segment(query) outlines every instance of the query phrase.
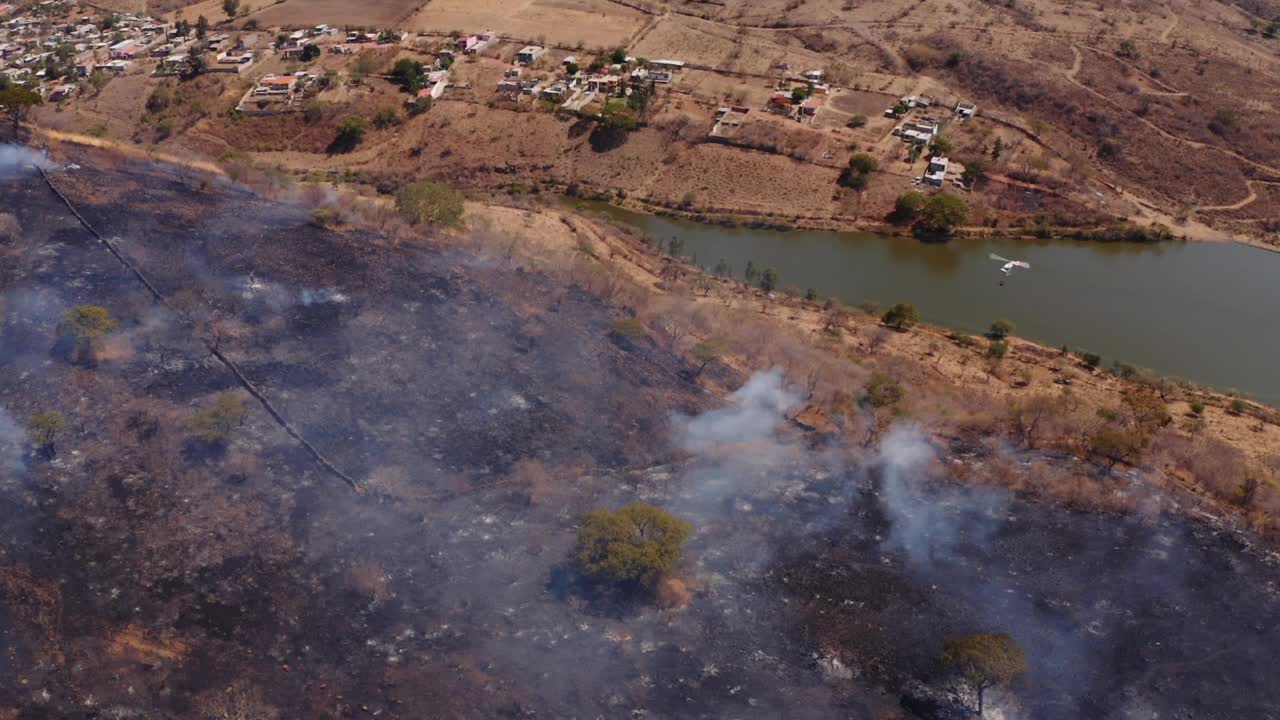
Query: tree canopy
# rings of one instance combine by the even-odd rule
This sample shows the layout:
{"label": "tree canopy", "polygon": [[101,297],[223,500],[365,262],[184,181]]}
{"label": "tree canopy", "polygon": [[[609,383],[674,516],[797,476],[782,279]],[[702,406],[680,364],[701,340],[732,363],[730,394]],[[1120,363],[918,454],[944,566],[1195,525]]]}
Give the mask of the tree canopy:
{"label": "tree canopy", "polygon": [[592,511],[585,516],[578,537],[576,558],[583,571],[597,579],[627,585],[650,587],[664,574],[670,571],[679,560],[682,546],[691,532],[689,524],[655,506],[643,503],[632,503],[612,512],[601,509]]}
{"label": "tree canopy", "polygon": [[915,226],[915,234],[926,237],[948,237],[956,227],[964,223],[968,216],[968,205],[964,200],[956,196],[947,194],[940,194],[927,199],[920,211]]}
{"label": "tree canopy", "polygon": [[954,669],[976,694],[978,716],[982,715],[984,707],[984,694],[987,689],[999,685],[1009,685],[1028,671],[1028,665],[1023,651],[1014,639],[1004,633],[980,633],[947,639],[945,643],[942,658],[943,663]]}
{"label": "tree canopy", "polygon": [[905,330],[909,328],[919,321],[919,314],[918,310],[914,305],[907,303],[898,303],[885,312],[882,318],[882,322],[887,325],[899,330]]}
{"label": "tree canopy", "polygon": [[461,221],[464,211],[464,197],[445,183],[429,181],[419,181],[403,187],[397,192],[395,201],[398,210],[413,224],[423,224],[433,226],[455,226]]}
{"label": "tree canopy", "polygon": [[233,393],[220,394],[212,405],[196,412],[191,419],[191,430],[196,437],[208,443],[218,443],[224,441],[235,427],[242,423],[247,413],[246,403]]}
{"label": "tree canopy", "polygon": [[895,224],[907,224],[915,220],[927,201],[923,193],[916,191],[911,191],[901,195],[896,199],[894,208],[888,219]]}
{"label": "tree canopy", "polygon": [[901,401],[904,396],[904,391],[898,381],[891,376],[883,373],[875,373],[865,387],[862,401],[866,405],[876,409],[892,407]]}
{"label": "tree canopy", "polygon": [[69,343],[68,356],[74,362],[87,362],[92,361],[98,345],[108,334],[118,328],[120,324],[105,307],[89,305],[77,305],[64,313],[57,327],[60,342]]}
{"label": "tree canopy", "polygon": [[39,94],[27,88],[16,85],[10,85],[0,90],[0,110],[6,120],[10,123],[14,134],[17,134],[22,123],[26,121],[32,109],[44,101]]}

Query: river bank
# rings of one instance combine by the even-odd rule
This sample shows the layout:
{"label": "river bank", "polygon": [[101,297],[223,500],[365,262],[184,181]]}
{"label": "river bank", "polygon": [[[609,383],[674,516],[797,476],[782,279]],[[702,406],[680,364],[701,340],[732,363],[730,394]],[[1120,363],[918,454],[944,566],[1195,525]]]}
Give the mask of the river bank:
{"label": "river bank", "polygon": [[[1280,403],[1280,381],[1264,369],[1280,361],[1280,339],[1261,331],[1268,323],[1266,308],[1280,306],[1280,293],[1271,281],[1280,259],[1244,245],[1174,241],[1159,243],[1091,242],[1039,237],[963,237],[941,244],[864,232],[813,231],[723,226],[649,215],[591,201],[578,201],[574,206],[631,228],[668,246],[672,236],[680,238],[682,252],[709,270],[724,260],[738,278],[749,261],[759,270],[772,266],[780,275],[780,286],[801,295],[811,288],[822,298],[835,297],[851,306],[871,301],[886,307],[902,301],[917,304],[925,320],[976,334],[998,319],[1013,320],[1021,335],[1041,344],[1100,354],[1108,364],[1133,365],[1272,404]],[[991,253],[1030,261],[1034,268],[1001,286],[998,264],[988,259]]]}

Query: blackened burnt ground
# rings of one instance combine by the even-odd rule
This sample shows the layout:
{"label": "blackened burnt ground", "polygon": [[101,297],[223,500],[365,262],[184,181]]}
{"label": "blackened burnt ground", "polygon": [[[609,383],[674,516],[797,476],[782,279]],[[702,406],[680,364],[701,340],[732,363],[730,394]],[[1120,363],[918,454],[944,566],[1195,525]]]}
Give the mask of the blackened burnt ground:
{"label": "blackened burnt ground", "polygon": [[[376,236],[315,229],[305,210],[225,188],[196,191],[170,170],[148,165],[105,168],[86,161],[82,170],[54,176],[90,222],[117,243],[194,322],[193,329],[158,307],[33,175],[0,185],[0,204],[18,216],[25,232],[0,250],[0,634],[0,712],[24,718],[198,718],[235,688],[287,718],[689,717],[894,717],[907,682],[936,676],[941,637],[976,630],[1007,630],[1028,648],[1034,670],[1023,696],[1031,717],[1265,717],[1277,706],[1267,643],[1278,615],[1275,571],[1222,533],[1157,513],[1152,520],[1073,514],[989,493],[941,488],[909,508],[933,508],[923,539],[884,492],[884,478],[786,435],[733,450],[735,464],[701,456],[672,463],[677,414],[694,415],[720,403],[686,380],[686,362],[646,341],[619,344],[607,335],[618,313],[578,290],[503,263],[435,247],[391,248]],[[581,512],[638,498],[667,506],[697,527],[682,573],[697,593],[690,607],[669,613],[587,593],[564,565]],[[224,450],[192,446],[190,413],[238,385],[192,334],[214,339],[310,440],[367,488],[360,496],[323,471],[256,405]],[[124,322],[94,368],[73,367],[50,352],[61,311],[79,302],[103,305]],[[30,414],[53,409],[68,417],[52,463],[23,452],[20,426]]]}

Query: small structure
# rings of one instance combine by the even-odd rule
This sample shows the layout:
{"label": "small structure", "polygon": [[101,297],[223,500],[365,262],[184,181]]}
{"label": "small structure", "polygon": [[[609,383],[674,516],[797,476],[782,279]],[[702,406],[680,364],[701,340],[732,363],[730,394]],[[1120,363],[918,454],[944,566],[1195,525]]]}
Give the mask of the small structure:
{"label": "small structure", "polygon": [[615,75],[601,75],[588,77],[586,84],[586,88],[587,92],[596,93],[610,93],[616,91],[620,86],[621,82],[621,78]]}
{"label": "small structure", "polygon": [[170,55],[160,61],[154,74],[155,76],[173,75],[177,75],[186,71],[189,67],[189,56],[184,53]]}
{"label": "small structure", "polygon": [[566,84],[562,82],[557,82],[541,90],[540,96],[542,99],[557,103],[563,100],[568,92],[568,88]]}
{"label": "small structure", "polygon": [[519,51],[516,56],[518,62],[522,64],[527,65],[534,63],[544,55],[546,51],[542,46],[526,46]]}
{"label": "small structure", "polygon": [[298,83],[298,78],[293,75],[267,75],[260,79],[252,92],[253,96],[287,96],[292,95]]}
{"label": "small structure", "polygon": [[62,84],[53,86],[49,89],[47,99],[51,102],[59,102],[71,96],[76,89],[76,84]]}
{"label": "small structure", "polygon": [[925,183],[936,187],[942,187],[945,182],[945,177],[949,163],[949,159],[945,157],[937,156],[930,159],[923,178]]}
{"label": "small structure", "polygon": [[966,120],[970,119],[976,115],[976,105],[969,103],[958,103],[955,109],[955,115],[962,120]]}
{"label": "small structure", "polygon": [[110,58],[115,59],[132,60],[144,53],[147,47],[139,42],[132,40],[125,40],[110,46],[109,50]]}

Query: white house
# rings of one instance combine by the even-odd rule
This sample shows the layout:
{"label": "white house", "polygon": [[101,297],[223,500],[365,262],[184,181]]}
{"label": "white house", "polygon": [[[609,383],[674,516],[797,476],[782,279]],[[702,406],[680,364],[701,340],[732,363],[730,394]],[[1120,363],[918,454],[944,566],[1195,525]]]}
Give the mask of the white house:
{"label": "white house", "polygon": [[545,48],[538,46],[525,46],[516,55],[517,61],[523,64],[528,65],[534,63],[546,53]]}
{"label": "white house", "polygon": [[924,183],[938,187],[942,187],[944,183],[947,170],[949,163],[949,158],[938,156],[930,159],[924,175]]}

